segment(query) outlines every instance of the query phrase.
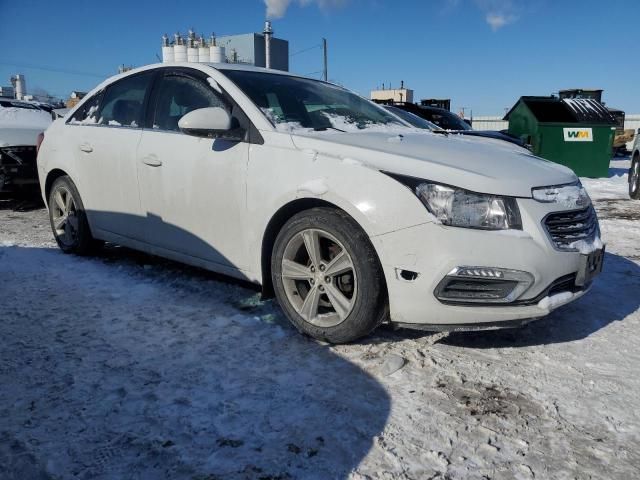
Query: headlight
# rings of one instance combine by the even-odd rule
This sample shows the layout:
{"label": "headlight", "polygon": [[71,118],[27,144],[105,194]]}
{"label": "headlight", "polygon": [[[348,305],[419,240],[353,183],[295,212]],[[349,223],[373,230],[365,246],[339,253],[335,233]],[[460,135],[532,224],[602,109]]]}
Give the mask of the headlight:
{"label": "headlight", "polygon": [[517,203],[514,198],[476,193],[453,187],[429,182],[419,183],[415,188],[415,193],[425,206],[442,224],[451,226],[491,230],[522,229],[522,223]]}
{"label": "headlight", "polygon": [[536,200],[543,203],[559,203],[569,209],[583,208],[591,205],[591,200],[588,194],[579,181],[575,183],[555,186],[541,187],[532,189],[532,197]]}

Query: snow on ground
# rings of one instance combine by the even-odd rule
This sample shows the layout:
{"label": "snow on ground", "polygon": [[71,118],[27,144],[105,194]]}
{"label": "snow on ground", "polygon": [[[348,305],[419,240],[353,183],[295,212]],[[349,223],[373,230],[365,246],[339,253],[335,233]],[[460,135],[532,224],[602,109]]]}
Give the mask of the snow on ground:
{"label": "snow on ground", "polygon": [[293,330],[273,302],[261,303],[255,291],[204,272],[113,246],[94,258],[64,256],[52,243],[45,210],[16,211],[10,201],[0,202],[0,479],[345,479],[426,479],[637,478],[640,464],[640,274],[640,203],[626,199],[625,162],[613,162],[609,179],[583,181],[599,212],[607,253],[604,271],[589,294],[544,319],[515,330],[437,335],[384,328],[357,344],[332,347],[304,338]]}

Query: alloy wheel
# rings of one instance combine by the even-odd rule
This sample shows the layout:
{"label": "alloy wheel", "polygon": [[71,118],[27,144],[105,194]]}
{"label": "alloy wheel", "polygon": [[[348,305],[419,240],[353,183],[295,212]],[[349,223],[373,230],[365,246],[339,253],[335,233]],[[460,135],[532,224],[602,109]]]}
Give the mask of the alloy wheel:
{"label": "alloy wheel", "polygon": [[629,180],[631,191],[633,193],[637,192],[638,186],[638,182],[640,175],[640,159],[637,160],[639,161],[634,162],[632,170],[630,179]]}
{"label": "alloy wheel", "polygon": [[67,188],[60,186],[56,190],[53,196],[53,201],[51,206],[52,212],[52,223],[56,238],[66,246],[71,246],[77,241],[79,224],[78,220],[76,204],[71,193]]}
{"label": "alloy wheel", "polygon": [[353,260],[342,243],[329,233],[319,229],[305,229],[292,237],[286,245],[281,265],[283,283],[288,300],[295,310],[306,321],[318,327],[331,327],[342,323],[352,311],[357,296],[357,280]]}

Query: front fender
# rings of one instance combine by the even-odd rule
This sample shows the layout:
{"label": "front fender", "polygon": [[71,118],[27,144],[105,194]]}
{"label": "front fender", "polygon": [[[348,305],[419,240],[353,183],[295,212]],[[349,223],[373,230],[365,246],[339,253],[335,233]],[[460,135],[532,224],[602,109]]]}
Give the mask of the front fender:
{"label": "front fender", "polygon": [[253,266],[258,273],[261,268],[261,246],[268,226],[274,214],[284,206],[299,199],[317,199],[336,206],[351,216],[361,227],[370,238],[394,231],[433,221],[422,204],[408,188],[385,174],[366,165],[366,159],[343,158],[311,151],[298,150],[292,143],[289,135],[273,132],[265,132],[265,145],[251,146],[247,182],[247,203],[250,251],[254,252]]}

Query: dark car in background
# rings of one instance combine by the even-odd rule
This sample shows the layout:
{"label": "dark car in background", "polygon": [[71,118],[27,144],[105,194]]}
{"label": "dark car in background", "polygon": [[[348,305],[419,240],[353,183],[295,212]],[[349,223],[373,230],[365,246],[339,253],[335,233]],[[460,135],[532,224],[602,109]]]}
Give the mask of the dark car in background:
{"label": "dark car in background", "polygon": [[[490,138],[501,140],[526,148],[529,148],[521,139],[511,136],[505,132],[499,131],[494,131],[474,130],[465,120],[445,109],[405,102],[406,103],[396,103],[389,105],[396,109],[408,112],[432,123],[449,132],[463,135]],[[424,128],[417,125],[413,125],[419,128]]]}

